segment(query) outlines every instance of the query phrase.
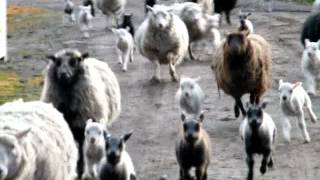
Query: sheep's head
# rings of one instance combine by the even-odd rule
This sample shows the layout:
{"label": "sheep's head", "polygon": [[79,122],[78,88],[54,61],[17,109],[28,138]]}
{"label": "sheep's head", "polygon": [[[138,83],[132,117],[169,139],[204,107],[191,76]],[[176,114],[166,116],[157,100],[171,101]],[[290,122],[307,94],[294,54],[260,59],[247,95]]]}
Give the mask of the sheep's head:
{"label": "sheep's head", "polygon": [[126,34],[128,31],[127,27],[126,29],[124,28],[122,28],[116,29],[113,28],[111,29],[114,34],[120,39],[125,39],[126,35]]}
{"label": "sheep's head", "polygon": [[267,105],[266,101],[260,104],[252,104],[248,102],[247,105],[247,111],[246,115],[249,125],[251,129],[258,130],[261,125],[263,122],[263,109],[265,109]]}
{"label": "sheep's head", "polygon": [[105,137],[109,136],[106,129],[105,125],[97,122],[95,122],[91,119],[89,119],[86,124],[85,131],[85,140],[87,143],[88,144],[95,146],[100,146],[98,145],[104,144],[105,138]]}
{"label": "sheep's head", "polygon": [[319,62],[320,60],[320,40],[317,41],[319,42],[310,42],[310,40],[309,39],[305,39],[305,46],[304,53],[307,53],[307,55],[313,63],[314,62]]}
{"label": "sheep's head", "polygon": [[245,22],[251,14],[252,13],[242,13],[242,11],[240,11],[239,14],[239,18],[240,24],[242,27],[245,26]]}
{"label": "sheep's head", "polygon": [[182,97],[183,95],[183,97],[188,99],[189,98],[193,95],[195,88],[197,88],[198,84],[197,83],[198,80],[199,82],[200,78],[196,78],[196,79],[186,77],[182,77],[180,81],[180,88],[179,90],[181,94]]}
{"label": "sheep's head", "polygon": [[79,51],[71,49],[65,49],[60,51],[53,55],[48,55],[47,58],[51,60],[53,64],[52,65],[53,70],[54,74],[53,75],[57,82],[61,84],[66,86],[71,85],[77,81],[78,80],[78,76],[84,71],[83,66],[83,60],[88,57],[88,53],[81,54]]}
{"label": "sheep's head", "polygon": [[291,99],[292,94],[295,89],[295,88],[300,87],[301,87],[302,83],[301,82],[297,82],[293,84],[288,82],[283,82],[282,78],[280,81],[279,79],[279,88],[280,100],[281,104],[283,102],[289,102]]}
{"label": "sheep's head", "polygon": [[159,5],[155,5],[153,8],[149,6],[147,6],[148,11],[149,9],[149,13],[148,15],[150,19],[150,21],[149,21],[153,27],[155,27],[161,30],[163,30],[170,26],[172,19],[172,13],[168,12],[164,7]]}
{"label": "sheep's head", "polygon": [[210,28],[218,28],[220,24],[220,20],[221,16],[219,13],[215,13],[214,15],[205,15],[206,17],[207,22],[207,26]]}
{"label": "sheep's head", "polygon": [[204,115],[202,112],[198,118],[193,117],[191,118],[187,118],[185,114],[181,114],[181,119],[183,123],[183,133],[185,141],[191,144],[196,144],[201,138],[201,129],[202,123],[204,119]]}
{"label": "sheep's head", "polygon": [[24,138],[26,137],[29,132],[30,132],[31,128],[28,128],[28,129],[17,132],[11,134],[7,133],[0,133],[0,180],[10,179],[14,179],[15,176],[17,172],[20,167],[23,156],[21,146],[20,144],[23,143]]}
{"label": "sheep's head", "polygon": [[92,10],[91,12],[92,6],[91,5],[85,6],[80,5],[79,8],[80,11],[85,14],[85,15],[87,19],[91,19],[92,17]]}
{"label": "sheep's head", "polygon": [[121,161],[121,157],[122,153],[125,149],[125,144],[127,141],[131,136],[133,132],[132,131],[128,133],[127,133],[120,138],[110,137],[106,137],[106,144],[105,146],[107,158],[108,163],[112,165],[116,165]]}

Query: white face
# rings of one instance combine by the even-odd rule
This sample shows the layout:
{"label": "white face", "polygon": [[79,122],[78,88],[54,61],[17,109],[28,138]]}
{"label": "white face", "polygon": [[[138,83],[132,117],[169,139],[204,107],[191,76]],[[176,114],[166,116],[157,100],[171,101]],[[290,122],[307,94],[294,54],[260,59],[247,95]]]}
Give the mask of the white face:
{"label": "white face", "polygon": [[85,139],[89,145],[90,144],[95,145],[100,144],[104,142],[104,130],[105,132],[103,125],[99,123],[93,122],[88,122],[85,129]]}
{"label": "white face", "polygon": [[170,23],[171,17],[170,13],[168,11],[161,9],[153,9],[150,13],[150,17],[154,26],[160,29],[164,29],[168,27]]}
{"label": "white face", "polygon": [[306,48],[305,46],[304,53],[306,53],[309,58],[313,60],[317,60],[320,61],[320,40],[317,42],[310,42],[307,38],[305,41]]}
{"label": "white face", "polygon": [[91,6],[80,6],[80,10],[84,12],[86,14],[91,14]]}
{"label": "white face", "polygon": [[196,86],[197,85],[195,80],[190,78],[183,78],[180,83],[180,87],[182,96],[186,98],[188,98],[192,95],[194,90]]}
{"label": "white face", "polygon": [[293,92],[295,88],[301,85],[301,83],[298,83],[294,84],[286,82],[282,82],[282,80],[280,80],[279,83],[279,89],[280,101],[283,102],[288,102],[291,98]]}

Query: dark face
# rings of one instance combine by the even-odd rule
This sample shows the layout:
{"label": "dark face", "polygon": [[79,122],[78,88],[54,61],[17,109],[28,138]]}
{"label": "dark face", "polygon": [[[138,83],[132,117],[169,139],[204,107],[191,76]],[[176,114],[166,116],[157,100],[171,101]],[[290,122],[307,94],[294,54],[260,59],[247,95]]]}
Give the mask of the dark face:
{"label": "dark face", "polygon": [[243,27],[245,23],[245,21],[247,18],[247,16],[243,14],[239,15],[239,17],[240,23]]}
{"label": "dark face", "polygon": [[261,126],[263,117],[263,113],[262,108],[255,106],[253,106],[249,108],[247,112],[247,116],[249,124],[252,129],[257,129]]}
{"label": "dark face", "polygon": [[246,38],[244,34],[240,33],[236,33],[234,34],[230,34],[227,38],[227,43],[230,51],[233,53],[237,54],[241,52],[242,47],[246,46],[245,45]]}
{"label": "dark face", "polygon": [[186,141],[192,144],[198,140],[200,129],[200,123],[198,121],[194,120],[188,120],[183,123],[183,125],[184,137]]}
{"label": "dark face", "polygon": [[107,159],[110,164],[115,165],[118,163],[119,163],[124,144],[123,140],[114,138],[110,138],[106,143],[106,151]]}
{"label": "dark face", "polygon": [[123,21],[127,23],[132,22],[132,14],[125,14],[123,18],[125,20]]}

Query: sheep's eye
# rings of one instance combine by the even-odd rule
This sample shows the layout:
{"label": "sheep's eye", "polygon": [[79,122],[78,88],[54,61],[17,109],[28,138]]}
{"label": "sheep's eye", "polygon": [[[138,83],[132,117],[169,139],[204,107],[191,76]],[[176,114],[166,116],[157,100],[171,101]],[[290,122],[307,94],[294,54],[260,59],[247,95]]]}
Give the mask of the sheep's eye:
{"label": "sheep's eye", "polygon": [[98,131],[98,135],[101,135],[101,131]]}
{"label": "sheep's eye", "polygon": [[195,130],[197,133],[200,129],[200,126],[201,125],[197,124],[195,126]]}
{"label": "sheep's eye", "polygon": [[60,59],[56,59],[55,63],[57,65],[55,66],[60,66],[61,64],[61,60]]}
{"label": "sheep's eye", "polygon": [[70,59],[69,64],[70,66],[74,67],[76,63],[76,60],[74,59]]}
{"label": "sheep's eye", "polygon": [[193,89],[194,87],[195,86],[191,85],[190,88]]}
{"label": "sheep's eye", "polygon": [[288,91],[290,92],[291,95],[293,91],[293,90]]}

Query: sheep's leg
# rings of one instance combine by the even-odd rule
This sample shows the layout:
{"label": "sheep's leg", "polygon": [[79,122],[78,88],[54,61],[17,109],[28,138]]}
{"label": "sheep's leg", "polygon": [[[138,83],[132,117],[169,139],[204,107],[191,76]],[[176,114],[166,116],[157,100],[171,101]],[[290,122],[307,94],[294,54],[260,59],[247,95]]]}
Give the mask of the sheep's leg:
{"label": "sheep's leg", "polygon": [[271,154],[271,150],[267,150],[264,154],[263,152],[263,157],[260,169],[261,174],[265,174],[266,170],[267,164],[269,161]]}
{"label": "sheep's leg", "polygon": [[315,123],[317,122],[317,118],[315,114],[312,109],[312,104],[309,96],[305,95],[306,103],[306,107],[309,115],[312,122]]}
{"label": "sheep's leg", "polygon": [[180,168],[180,180],[192,180],[192,178],[189,172],[190,170],[190,168],[183,168],[185,169]]}
{"label": "sheep's leg", "polygon": [[225,13],[226,17],[226,20],[229,25],[231,25],[230,15],[230,11],[226,11]]}
{"label": "sheep's leg", "polygon": [[127,66],[130,56],[130,52],[125,52],[127,53],[123,53],[122,56],[123,62],[123,66],[122,71],[125,72],[127,71]]}
{"label": "sheep's leg", "polygon": [[178,80],[178,78],[176,72],[175,66],[172,60],[170,60],[169,65],[169,70],[172,80],[172,81],[177,82]]}
{"label": "sheep's leg", "polygon": [[207,176],[206,167],[208,166],[202,166],[204,167],[196,168],[196,180],[207,180]]}
{"label": "sheep's leg", "polygon": [[273,158],[271,153],[270,156],[269,161],[267,165],[269,168],[272,168],[274,163],[273,162]]}
{"label": "sheep's leg", "polygon": [[273,0],[269,0],[268,7],[268,12],[272,12],[273,10]]}
{"label": "sheep's leg", "polygon": [[316,94],[316,81],[312,74],[307,71],[305,71],[304,74],[305,79],[305,83],[306,91],[309,93],[307,94],[314,95]]}
{"label": "sheep's leg", "polygon": [[93,178],[94,176],[95,178],[94,173],[94,167],[92,162],[85,157],[84,159],[85,165],[84,173],[83,174],[82,179],[85,180],[89,180]]}
{"label": "sheep's leg", "polygon": [[249,155],[248,153],[247,158],[247,164],[249,169],[248,171],[247,180],[253,180],[253,174],[254,176],[253,170],[254,164],[253,155],[251,154]]}
{"label": "sheep's leg", "polygon": [[255,96],[253,92],[251,92],[250,95],[250,103],[253,104],[255,103]]}
{"label": "sheep's leg", "polygon": [[124,59],[123,58],[121,50],[117,48],[116,53],[117,51],[118,60],[118,64],[123,64]]}
{"label": "sheep's leg", "polygon": [[238,118],[240,114],[240,110],[237,104],[237,102],[235,102],[234,109],[235,117]]}
{"label": "sheep's leg", "polygon": [[305,138],[305,143],[309,143],[310,141],[310,137],[308,132],[307,129],[305,121],[304,113],[302,107],[301,107],[299,111],[300,111],[299,114],[299,116],[298,125],[301,130],[303,134],[304,140]]}
{"label": "sheep's leg", "polygon": [[291,138],[290,131],[291,133],[291,125],[289,120],[288,117],[284,117],[282,125],[283,135],[286,142],[290,142]]}
{"label": "sheep's leg", "polygon": [[152,83],[160,83],[160,64],[158,60],[153,60],[152,62],[154,66],[154,75],[151,80]]}
{"label": "sheep's leg", "polygon": [[130,51],[130,62],[133,62],[134,58],[133,54],[134,52],[134,46]]}
{"label": "sheep's leg", "polygon": [[[236,105],[238,108],[237,112],[238,110],[239,112],[239,108],[240,109],[243,116],[247,115],[246,114],[246,112],[244,108],[243,104],[241,100],[241,98],[237,98],[239,99],[236,99]],[[237,114],[235,114],[238,119],[240,113],[236,113],[236,111],[234,112]]]}
{"label": "sheep's leg", "polygon": [[188,47],[189,56],[191,60],[195,60],[194,56],[193,55],[192,51],[191,42]]}

